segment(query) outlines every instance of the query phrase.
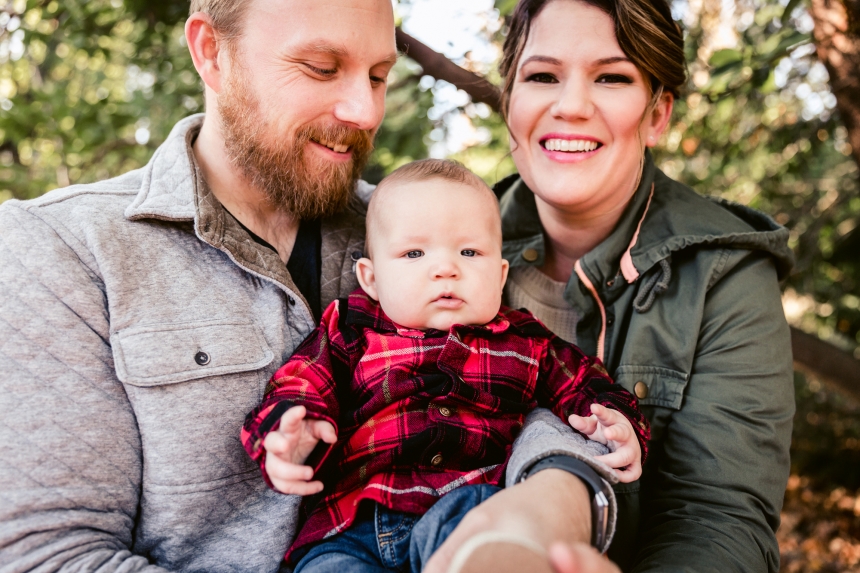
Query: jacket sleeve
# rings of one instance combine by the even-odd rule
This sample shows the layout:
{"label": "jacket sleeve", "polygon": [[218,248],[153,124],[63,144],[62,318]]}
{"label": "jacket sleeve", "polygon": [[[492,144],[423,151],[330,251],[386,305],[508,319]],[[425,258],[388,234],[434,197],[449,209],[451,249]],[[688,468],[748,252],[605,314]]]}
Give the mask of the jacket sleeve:
{"label": "jacket sleeve", "polygon": [[638,407],[637,398],[621,386],[614,384],[600,360],[594,357],[587,357],[576,347],[553,335],[550,339],[544,359],[542,360],[537,392],[539,404],[549,408],[566,423],[571,413],[586,417],[591,415],[590,406],[595,403],[618,411],[629,420],[634,430],[642,452],[642,462],[645,462],[647,455],[647,443],[650,436],[650,427],[647,420]]}
{"label": "jacket sleeve", "polygon": [[[339,329],[339,305],[347,302],[341,299],[333,301],[324,312],[321,323],[296,350],[287,362],[277,370],[269,382],[262,403],[248,414],[241,432],[241,440],[247,452],[260,466],[267,484],[273,487],[265,469],[266,451],[262,444],[268,433],[278,429],[281,416],[291,407],[301,405],[307,408],[307,417],[331,422],[337,433],[340,410],[335,379],[350,370],[343,337]],[[325,458],[334,446],[320,442],[307,462],[318,470]]]}
{"label": "jacket sleeve", "polygon": [[775,536],[789,471],[789,450],[794,403],[790,334],[783,314],[775,268],[768,257],[749,254],[711,288],[706,299],[693,366],[681,409],[671,413],[659,451],[654,447],[641,492],[642,538],[634,571],[778,572],[779,550]]}
{"label": "jacket sleeve", "polygon": [[133,413],[113,366],[106,301],[97,272],[38,217],[10,202],[0,208],[0,484],[0,562],[5,572],[76,570],[151,572],[165,571],[131,552],[132,534],[138,512],[141,481],[140,438]]}

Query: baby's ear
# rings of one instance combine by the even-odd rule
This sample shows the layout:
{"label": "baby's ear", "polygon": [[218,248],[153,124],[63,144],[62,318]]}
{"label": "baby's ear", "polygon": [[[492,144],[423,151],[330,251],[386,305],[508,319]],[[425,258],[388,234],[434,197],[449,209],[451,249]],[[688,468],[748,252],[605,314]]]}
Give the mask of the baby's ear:
{"label": "baby's ear", "polygon": [[378,301],[378,296],[375,281],[375,275],[373,267],[373,263],[369,258],[362,257],[355,262],[355,270],[356,276],[361,287],[373,300]]}
{"label": "baby's ear", "polygon": [[501,288],[503,288],[506,282],[510,266],[508,261],[505,259],[501,259],[502,267]]}

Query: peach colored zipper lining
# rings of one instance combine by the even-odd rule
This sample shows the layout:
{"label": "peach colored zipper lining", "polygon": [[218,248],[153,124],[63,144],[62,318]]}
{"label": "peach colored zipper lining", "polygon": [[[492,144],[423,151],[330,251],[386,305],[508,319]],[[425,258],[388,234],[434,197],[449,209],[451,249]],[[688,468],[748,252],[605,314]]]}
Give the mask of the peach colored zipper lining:
{"label": "peach colored zipper lining", "polygon": [[645,210],[638,224],[635,232],[627,249],[621,257],[620,266],[622,274],[628,283],[633,283],[639,278],[640,274],[633,264],[631,251],[637,241],[640,230],[645,217],[650,207],[654,192],[654,185],[653,182]]}
{"label": "peach colored zipper lining", "polygon": [[593,284],[584,272],[582,268],[579,260],[577,260],[574,267],[576,273],[580,280],[589,290],[597,303],[601,316],[601,327],[597,345],[597,357],[604,362],[604,350],[606,331],[606,311],[596,289]]}

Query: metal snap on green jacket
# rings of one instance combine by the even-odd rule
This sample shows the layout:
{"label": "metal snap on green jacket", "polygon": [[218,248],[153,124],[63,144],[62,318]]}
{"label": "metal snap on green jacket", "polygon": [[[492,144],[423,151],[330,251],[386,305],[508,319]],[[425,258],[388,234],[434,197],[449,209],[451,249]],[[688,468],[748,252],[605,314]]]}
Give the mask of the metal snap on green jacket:
{"label": "metal snap on green jacket", "polygon": [[[778,284],[793,265],[787,231],[756,210],[718,199],[705,198],[659,171],[648,153],[640,185],[611,235],[579,261],[566,287],[565,298],[578,312],[577,343],[586,353],[599,355],[616,381],[635,394],[652,425],[651,452],[639,482],[615,485],[619,506],[617,529],[608,555],[626,570],[672,572],[776,572],[779,568],[779,551],[775,536],[789,469],[789,450],[794,403],[789,330],[782,309]],[[503,254],[513,266],[543,264],[544,238],[532,193],[517,175],[497,184],[503,222]]]}

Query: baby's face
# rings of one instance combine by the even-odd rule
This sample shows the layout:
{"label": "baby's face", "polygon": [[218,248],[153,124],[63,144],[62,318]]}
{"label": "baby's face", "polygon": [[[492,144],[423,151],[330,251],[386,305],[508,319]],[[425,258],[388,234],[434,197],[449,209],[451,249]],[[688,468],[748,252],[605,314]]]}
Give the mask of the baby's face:
{"label": "baby's face", "polygon": [[426,181],[395,183],[381,199],[380,210],[370,237],[372,261],[363,258],[357,265],[359,281],[366,292],[379,302],[385,313],[397,324],[408,328],[448,330],[453,324],[480,325],[491,321],[499,310],[509,263],[501,258],[501,236],[497,204],[488,192],[474,189],[468,185],[435,178]]}

